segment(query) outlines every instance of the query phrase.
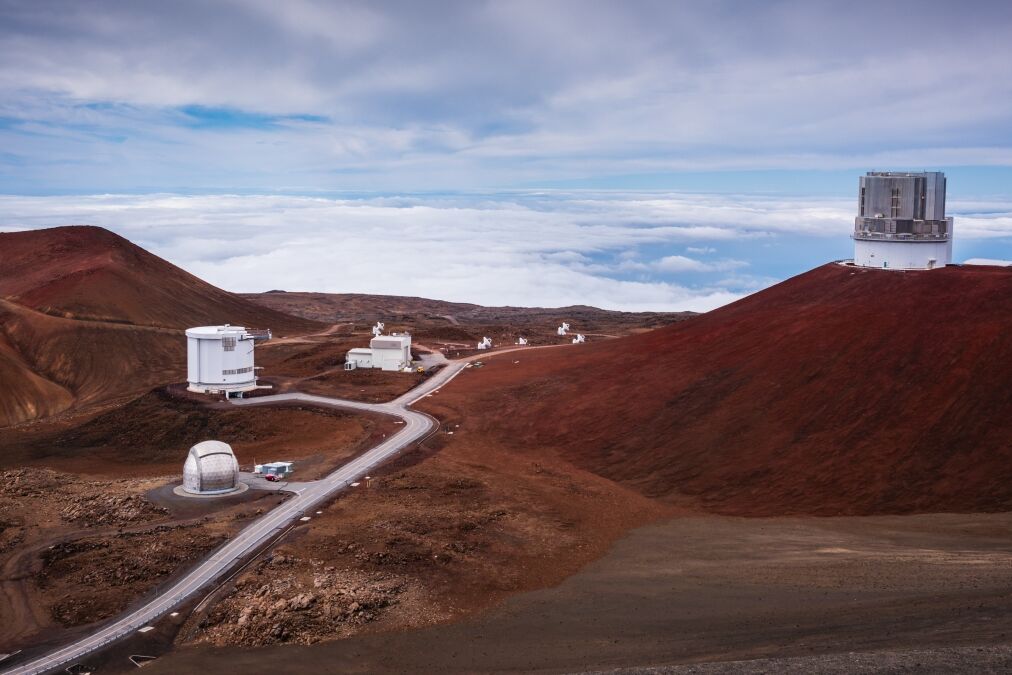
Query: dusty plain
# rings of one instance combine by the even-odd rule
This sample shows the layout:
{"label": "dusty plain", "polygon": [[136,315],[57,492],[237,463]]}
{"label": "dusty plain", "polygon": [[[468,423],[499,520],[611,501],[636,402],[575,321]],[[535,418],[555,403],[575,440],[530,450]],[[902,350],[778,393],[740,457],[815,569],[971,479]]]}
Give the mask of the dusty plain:
{"label": "dusty plain", "polygon": [[[634,530],[604,555],[554,587],[514,596],[489,611],[458,622],[405,631],[363,635],[319,645],[240,649],[182,648],[151,667],[153,673],[233,668],[252,673],[273,673],[282,665],[314,672],[566,672],[714,662],[705,672],[725,672],[720,662],[806,657],[810,673],[851,663],[854,651],[880,666],[914,653],[904,672],[989,672],[988,667],[1009,663],[1012,634],[1012,515],[936,515],[896,517],[744,519],[709,516],[680,516]],[[726,672],[776,672],[779,661],[727,665]],[[948,649],[964,649],[955,669]]]}

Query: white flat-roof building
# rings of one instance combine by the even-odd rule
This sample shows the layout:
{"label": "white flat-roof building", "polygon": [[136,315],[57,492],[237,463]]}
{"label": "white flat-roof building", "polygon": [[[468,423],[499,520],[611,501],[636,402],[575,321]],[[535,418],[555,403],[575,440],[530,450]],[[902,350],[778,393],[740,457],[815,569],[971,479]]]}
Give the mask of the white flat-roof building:
{"label": "white flat-roof building", "polygon": [[189,328],[185,332],[187,338],[188,390],[200,393],[225,393],[229,395],[257,389],[254,361],[254,344],[256,340],[270,339],[270,331],[251,331],[241,326],[226,325]]}
{"label": "white flat-roof building", "polygon": [[273,475],[282,478],[286,477],[292,474],[294,470],[294,462],[288,461],[277,461],[268,463],[255,465],[254,472],[261,475]]}
{"label": "white flat-roof building", "polygon": [[412,361],[411,352],[411,335],[394,333],[390,335],[378,335],[372,338],[369,348],[354,348],[346,354],[345,370],[351,370],[358,368],[377,368],[387,371],[399,371],[410,367]]}

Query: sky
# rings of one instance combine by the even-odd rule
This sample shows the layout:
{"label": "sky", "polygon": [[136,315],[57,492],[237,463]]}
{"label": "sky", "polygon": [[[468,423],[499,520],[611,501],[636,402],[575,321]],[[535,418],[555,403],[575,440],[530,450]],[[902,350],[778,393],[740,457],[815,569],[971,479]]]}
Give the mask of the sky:
{"label": "sky", "polygon": [[868,170],[944,170],[949,178],[949,215],[956,217],[955,258],[1012,258],[1012,3],[1000,2],[567,2],[339,2],[247,0],[90,3],[0,0],[0,231],[85,223],[105,226],[217,285],[242,292],[272,289],[390,293],[494,304],[542,305],[589,304],[617,309],[709,310],[819,264],[850,256],[858,176]]}

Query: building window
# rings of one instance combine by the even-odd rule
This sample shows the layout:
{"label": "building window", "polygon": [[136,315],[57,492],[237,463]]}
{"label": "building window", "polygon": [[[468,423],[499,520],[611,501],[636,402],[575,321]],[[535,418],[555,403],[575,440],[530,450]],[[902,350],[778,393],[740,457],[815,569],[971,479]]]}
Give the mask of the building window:
{"label": "building window", "polygon": [[236,339],[233,335],[229,337],[223,337],[222,341],[223,351],[234,351],[236,346]]}
{"label": "building window", "polygon": [[891,217],[896,218],[900,216],[900,188],[893,188],[891,192]]}
{"label": "building window", "polygon": [[222,375],[233,375],[247,373],[252,371],[254,367],[245,367],[247,368],[235,369],[226,369],[222,371]]}
{"label": "building window", "polygon": [[865,204],[866,188],[862,186],[860,189],[860,196],[859,215],[864,217],[865,213]]}

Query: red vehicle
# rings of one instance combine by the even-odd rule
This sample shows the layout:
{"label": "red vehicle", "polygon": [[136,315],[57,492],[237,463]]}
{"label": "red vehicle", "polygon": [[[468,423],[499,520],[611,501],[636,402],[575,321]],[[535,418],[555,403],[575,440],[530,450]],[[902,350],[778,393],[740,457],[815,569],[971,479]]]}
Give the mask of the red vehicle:
{"label": "red vehicle", "polygon": [[279,481],[281,480],[279,476],[272,474],[267,474],[263,477],[268,481],[273,482]]}

